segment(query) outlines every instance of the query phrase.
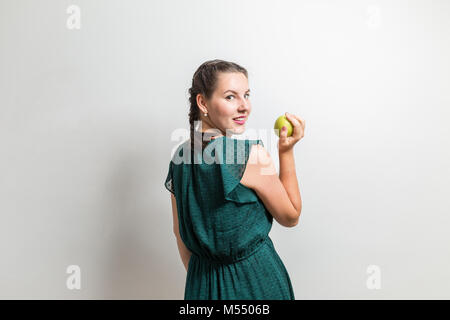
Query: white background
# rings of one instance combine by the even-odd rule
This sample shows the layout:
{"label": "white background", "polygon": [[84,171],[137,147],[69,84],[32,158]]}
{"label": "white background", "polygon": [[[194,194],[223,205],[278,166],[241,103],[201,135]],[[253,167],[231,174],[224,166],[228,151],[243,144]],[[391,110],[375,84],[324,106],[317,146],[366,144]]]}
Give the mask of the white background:
{"label": "white background", "polygon": [[[253,108],[247,128],[271,132],[263,141],[268,149],[277,143],[271,129],[276,118],[287,111],[306,119],[305,137],[295,146],[296,166],[303,203],[301,219],[296,228],[284,228],[275,221],[270,235],[290,275],[296,299],[415,299],[450,298],[449,198],[450,34],[450,1],[235,1],[117,1],[107,0],[45,1],[1,0],[0,9],[0,298],[43,299],[183,299],[186,273],[173,235],[170,196],[164,185],[173,148],[180,142],[171,140],[171,133],[180,128],[188,130],[188,92],[194,72],[203,61],[217,58],[238,63],[248,70]],[[81,290],[69,290],[66,286],[68,265],[81,267]],[[67,29],[68,7],[73,4],[81,8],[81,29]],[[381,289],[367,288],[368,266],[377,264],[381,272]],[[272,147],[271,154],[278,165],[278,153]]]}

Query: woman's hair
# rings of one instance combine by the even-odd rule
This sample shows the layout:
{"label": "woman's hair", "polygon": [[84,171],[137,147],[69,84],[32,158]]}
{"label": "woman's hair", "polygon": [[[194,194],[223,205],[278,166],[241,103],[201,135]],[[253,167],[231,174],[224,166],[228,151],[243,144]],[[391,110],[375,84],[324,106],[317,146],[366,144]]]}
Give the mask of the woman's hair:
{"label": "woman's hair", "polygon": [[[207,61],[201,64],[193,75],[191,88],[189,90],[190,97],[189,98],[190,105],[189,116],[191,143],[191,150],[194,150],[194,121],[200,120],[200,108],[198,107],[196,98],[198,94],[202,94],[206,99],[210,99],[217,86],[218,76],[219,72],[239,72],[244,74],[248,79],[248,73],[246,69],[235,63],[217,59]],[[207,141],[203,141],[203,134],[201,139],[203,147],[209,142]]]}

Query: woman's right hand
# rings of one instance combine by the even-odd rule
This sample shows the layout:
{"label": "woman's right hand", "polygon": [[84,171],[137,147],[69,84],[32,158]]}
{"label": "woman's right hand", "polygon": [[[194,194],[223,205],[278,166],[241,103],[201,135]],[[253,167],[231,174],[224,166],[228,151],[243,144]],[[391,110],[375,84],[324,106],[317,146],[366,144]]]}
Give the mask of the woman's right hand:
{"label": "woman's right hand", "polygon": [[305,120],[304,120],[297,116],[286,112],[285,114],[288,120],[292,123],[293,127],[293,131],[291,136],[287,137],[287,128],[283,127],[285,129],[280,131],[280,137],[278,141],[278,147],[279,153],[281,153],[292,150],[294,145],[304,136]]}

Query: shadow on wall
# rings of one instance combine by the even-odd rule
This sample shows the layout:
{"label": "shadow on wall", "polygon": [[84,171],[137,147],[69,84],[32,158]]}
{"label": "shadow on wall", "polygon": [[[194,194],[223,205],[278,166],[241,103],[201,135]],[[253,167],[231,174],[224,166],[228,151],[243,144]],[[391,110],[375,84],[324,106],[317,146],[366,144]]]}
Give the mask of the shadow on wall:
{"label": "shadow on wall", "polygon": [[[168,230],[160,225],[164,218],[161,213],[168,210],[155,205],[162,203],[161,199],[157,199],[158,192],[151,192],[155,189],[155,181],[161,178],[151,176],[157,173],[154,157],[133,155],[130,151],[119,155],[116,167],[106,188],[105,200],[106,206],[102,215],[103,219],[103,225],[101,235],[105,256],[100,292],[103,299],[183,299],[185,274],[179,274],[176,268],[172,268],[176,274],[171,273],[167,266],[179,262],[176,258],[176,253],[172,256],[166,252],[172,246],[164,244],[168,239],[173,241],[172,247],[177,251],[175,239],[170,238],[172,234],[171,224]],[[170,212],[167,219],[171,219]]]}

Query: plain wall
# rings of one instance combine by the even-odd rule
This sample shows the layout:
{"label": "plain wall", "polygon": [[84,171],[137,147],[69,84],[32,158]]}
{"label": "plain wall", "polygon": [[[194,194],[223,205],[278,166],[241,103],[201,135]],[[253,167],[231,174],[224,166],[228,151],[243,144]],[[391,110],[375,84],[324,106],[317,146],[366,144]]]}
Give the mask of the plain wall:
{"label": "plain wall", "polygon": [[[301,219],[296,228],[285,228],[274,222],[270,236],[290,275],[297,299],[413,299],[450,298],[449,171],[450,59],[450,1],[249,1],[171,1],[55,0],[29,1],[1,0],[0,11],[0,299],[183,299],[186,273],[173,235],[170,196],[164,185],[172,150],[179,142],[171,138],[174,130],[188,130],[188,92],[194,72],[203,61],[217,58],[236,62],[248,69],[253,109],[246,128],[273,134],[262,138],[278,166],[276,138],[271,130],[275,119],[287,111],[306,119],[305,137],[295,146],[296,167],[303,204]],[[81,267],[81,290],[69,290],[66,285],[68,265]],[[66,11],[71,4],[80,7],[81,29],[69,29],[66,24],[71,14]],[[370,289],[367,285],[370,265],[379,266],[382,288]]]}

